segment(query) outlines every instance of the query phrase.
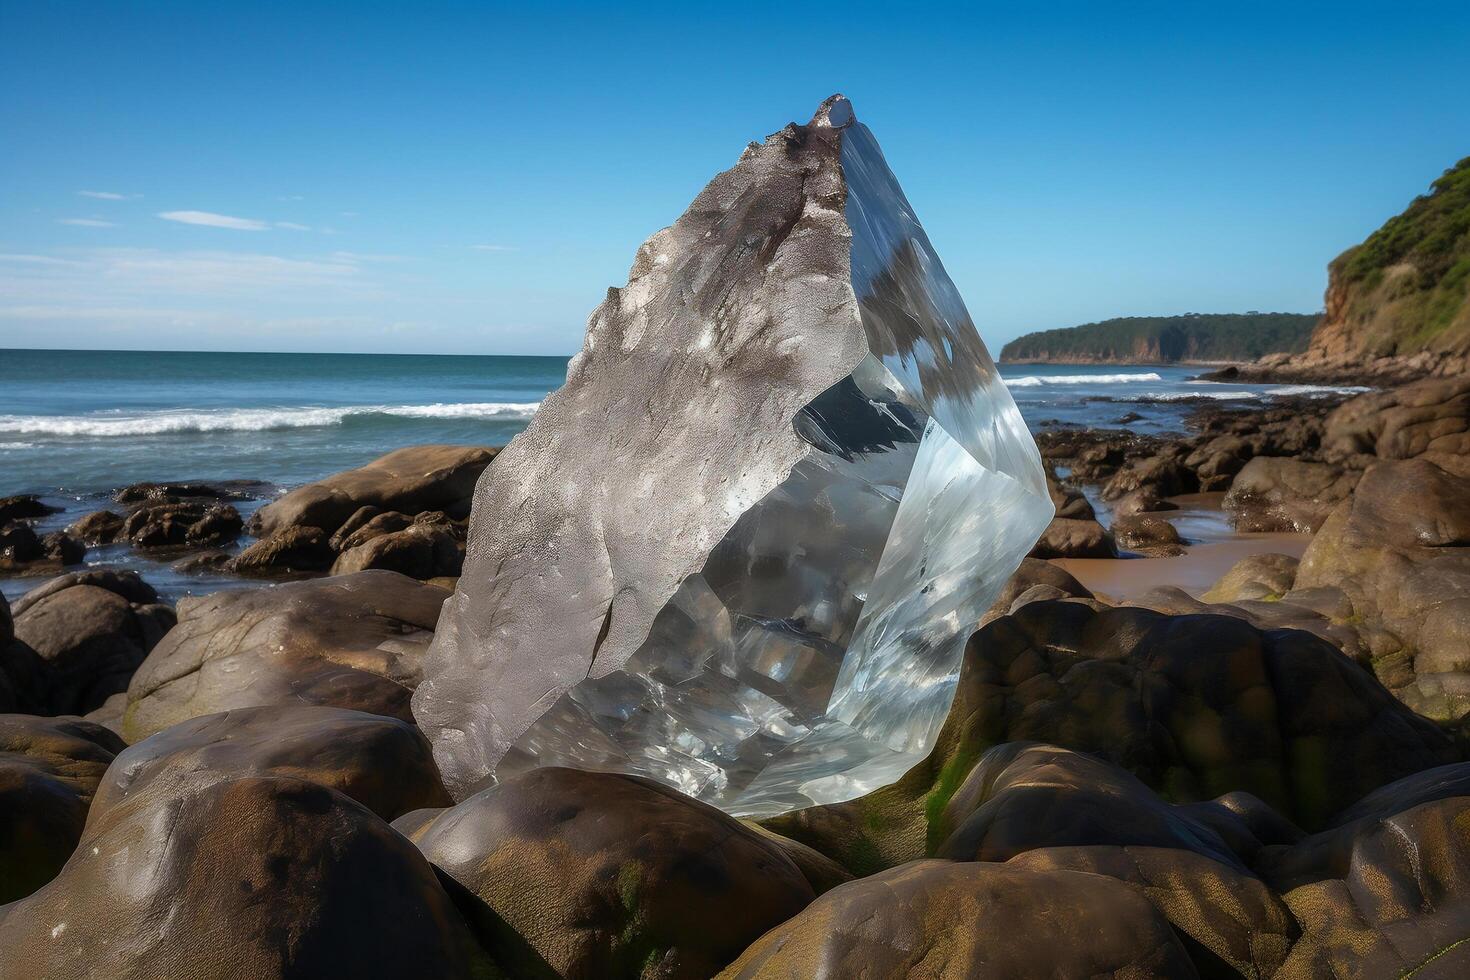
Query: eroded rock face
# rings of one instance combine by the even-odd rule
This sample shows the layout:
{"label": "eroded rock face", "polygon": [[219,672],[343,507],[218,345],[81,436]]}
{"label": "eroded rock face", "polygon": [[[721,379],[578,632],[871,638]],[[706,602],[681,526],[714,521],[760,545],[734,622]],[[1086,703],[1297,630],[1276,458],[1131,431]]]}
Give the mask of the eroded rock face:
{"label": "eroded rock face", "polygon": [[1384,460],[1421,458],[1463,476],[1470,476],[1470,376],[1431,379],[1361,396],[1338,407],[1326,419],[1322,450],[1327,457],[1347,459],[1366,453]]}
{"label": "eroded rock face", "polygon": [[176,796],[219,781],[246,776],[289,776],[337,790],[388,821],[422,807],[446,807],[451,802],[434,767],[428,742],[411,724],[395,719],[342,708],[296,704],[277,704],[229,711],[185,721],[153,735],[122,751],[96,791],[92,818],[141,793]]}
{"label": "eroded rock face", "polygon": [[628,280],[592,314],[583,350],[569,365],[567,380],[497,460],[478,487],[464,572],[442,620],[413,708],[457,797],[488,776],[555,764],[633,772],[659,778],[737,814],[766,813],[857,793],[898,776],[925,752],[945,713],[963,641],[1053,510],[1034,443],[873,138],[836,96],[813,117],[749,147],[737,165],[710,183],[681,218],[641,247]]}
{"label": "eroded rock face", "polygon": [[1304,554],[1296,579],[1297,588],[1333,587],[1347,594],[1359,631],[1368,638],[1374,671],[1396,694],[1417,711],[1437,720],[1454,721],[1470,711],[1470,478],[1454,476],[1423,458],[1379,463],[1367,471],[1352,498],[1338,506]]}
{"label": "eroded rock face", "polygon": [[1407,710],[1368,673],[1320,638],[1295,630],[1261,631],[1239,619],[1211,615],[1169,616],[1139,608],[1102,608],[1082,600],[1033,602],[979,630],[969,646],[953,708],[932,755],[895,784],[848,803],[817,807],[762,821],[774,831],[811,845],[859,874],[930,854],[955,830],[944,819],[946,805],[984,751],[1003,742],[1034,740],[1086,752],[1123,767],[1174,802],[1201,801],[1235,790],[1253,794],[1308,830],[1320,827],[1330,816],[1370,790],[1405,775],[1458,759],[1457,751],[1444,731]]}
{"label": "eroded rock face", "polygon": [[112,731],[79,719],[0,714],[0,905],[25,897],[55,877],[75,849],[100,778],[124,744]]}
{"label": "eroded rock face", "polygon": [[652,781],[632,776],[546,767],[523,774],[435,814],[411,814],[397,824],[431,861],[476,896],[525,945],[490,938],[486,941],[512,976],[538,975],[548,967],[557,976],[699,978],[712,976],[767,930],[797,913],[814,898],[812,887],[782,847],[717,810]]}
{"label": "eroded rock face", "polygon": [[824,976],[895,980],[924,976],[1033,978],[1115,976],[1188,978],[1198,974],[1165,917],[1136,889],[1105,875],[995,864],[918,861],[837,887],[816,900],[804,912],[769,931],[719,976],[724,980],[801,980]]}
{"label": "eroded rock face", "polygon": [[347,576],[284,584],[274,588],[223,592],[180,603],[180,622],[139,668],[128,689],[128,703],[123,720],[123,734],[133,742],[187,719],[228,709],[285,703],[321,704],[352,708],[409,720],[408,698],[420,675],[420,664],[447,592],[388,571],[366,571]]}
{"label": "eroded rock face", "polygon": [[40,669],[34,680],[33,701],[50,714],[84,713],[99,707],[110,696],[126,689],[133,673],[174,624],[174,610],[158,602],[156,593],[133,572],[81,572],[54,579],[21,598],[14,607],[16,638],[40,658]]}
{"label": "eroded rock face", "polygon": [[366,809],[335,791],[297,779],[248,777],[208,784],[177,794],[145,792],[100,814],[89,824],[74,857],[51,884],[0,911],[0,977],[183,980],[202,977],[311,978],[334,976],[400,978],[489,976],[493,967],[478,948],[431,868],[412,845]]}
{"label": "eroded rock face", "polygon": [[258,510],[249,521],[249,533],[262,538],[289,527],[315,527],[330,536],[363,506],[412,514],[439,510],[460,518],[467,516],[476,482],[496,454],[495,448],[430,445],[403,448],[388,454],[363,467],[337,474],[297,489]]}

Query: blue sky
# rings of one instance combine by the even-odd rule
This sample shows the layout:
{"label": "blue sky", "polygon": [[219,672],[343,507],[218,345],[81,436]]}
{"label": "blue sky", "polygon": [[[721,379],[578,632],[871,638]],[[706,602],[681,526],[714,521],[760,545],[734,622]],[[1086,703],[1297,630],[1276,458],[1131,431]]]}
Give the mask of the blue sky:
{"label": "blue sky", "polygon": [[992,349],[1019,333],[1120,315],[1320,308],[1327,261],[1379,225],[1470,149],[1470,3],[1358,4],[580,4],[504,6],[486,3],[89,3],[0,1],[0,346],[570,354],[605,287],[622,283],[638,243],[679,214],[706,180],[735,161],[745,143],[809,115],[830,92],[843,90],[875,133]]}

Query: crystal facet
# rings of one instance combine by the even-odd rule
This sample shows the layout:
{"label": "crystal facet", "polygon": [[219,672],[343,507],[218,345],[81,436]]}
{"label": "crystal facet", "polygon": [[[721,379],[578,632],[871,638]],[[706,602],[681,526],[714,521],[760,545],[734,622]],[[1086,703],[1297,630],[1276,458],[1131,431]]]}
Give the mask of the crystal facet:
{"label": "crystal facet", "polygon": [[952,698],[964,641],[1053,514],[1038,454],[959,297],[872,137],[846,99],[834,95],[807,126],[792,126],[747,149],[739,164],[710,183],[679,221],[644,243],[628,280],[592,314],[583,350],[569,365],[567,381],[487,471],[477,489],[465,572],[446,607],[413,706],[453,792],[460,797],[494,776],[551,764],[650,775],[733,813],[755,815],[847,799],[894,780],[930,749]]}

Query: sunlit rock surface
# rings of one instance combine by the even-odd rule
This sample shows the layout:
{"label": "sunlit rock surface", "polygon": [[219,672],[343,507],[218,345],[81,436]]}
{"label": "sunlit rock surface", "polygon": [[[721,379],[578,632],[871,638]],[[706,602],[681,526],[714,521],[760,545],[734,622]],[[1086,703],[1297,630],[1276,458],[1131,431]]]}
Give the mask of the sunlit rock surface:
{"label": "sunlit rock surface", "polygon": [[713,179],[678,222],[641,246],[625,288],[612,290],[590,319],[583,349],[527,429],[504,450],[477,486],[465,571],[442,616],[412,708],[456,797],[498,775],[555,765],[646,774],[736,814],[762,814],[853,797],[894,779],[927,752],[952,700],[963,643],[1053,514],[1036,448],[959,298],[867,127],[834,95],[806,126],[792,125],[747,149],[737,166]]}

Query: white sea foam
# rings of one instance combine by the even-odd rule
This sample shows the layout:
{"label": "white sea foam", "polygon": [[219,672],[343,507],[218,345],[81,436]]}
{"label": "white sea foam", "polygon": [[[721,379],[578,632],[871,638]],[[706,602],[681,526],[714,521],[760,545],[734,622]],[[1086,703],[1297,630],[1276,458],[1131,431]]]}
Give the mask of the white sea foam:
{"label": "white sea foam", "polygon": [[1262,397],[1262,393],[1241,390],[1223,391],[1150,392],[1142,393],[1135,397],[1126,400],[1141,402],[1175,402],[1202,399],[1226,401],[1241,400],[1254,400]]}
{"label": "white sea foam", "polygon": [[1002,379],[1007,386],[1014,388],[1037,387],[1045,385],[1114,384],[1119,384],[1163,381],[1159,373],[1149,372],[1147,373],[1132,373],[1084,375],[1027,376],[1010,379]]}
{"label": "white sea foam", "polygon": [[[82,436],[111,437],[185,433],[279,430],[339,425],[349,418],[376,415],[421,419],[527,419],[538,409],[539,403],[486,402],[482,403],[441,403],[421,405],[380,405],[316,407],[181,409],[141,413],[106,412],[72,416],[0,415],[0,435]],[[0,442],[0,447],[29,448],[30,444]]]}

